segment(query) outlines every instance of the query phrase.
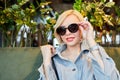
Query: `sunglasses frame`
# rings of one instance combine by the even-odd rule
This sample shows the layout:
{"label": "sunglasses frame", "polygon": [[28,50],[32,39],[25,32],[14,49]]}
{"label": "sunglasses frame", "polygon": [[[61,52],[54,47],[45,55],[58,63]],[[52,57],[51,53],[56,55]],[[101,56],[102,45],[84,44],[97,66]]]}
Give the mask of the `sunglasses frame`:
{"label": "sunglasses frame", "polygon": [[[56,30],[57,34],[62,36],[66,34],[66,29],[68,29],[70,31],[68,32],[74,33],[78,31],[79,29],[79,24],[75,23],[70,24],[67,28],[63,27],[65,26],[59,26]],[[74,26],[74,27],[73,28],[73,26]]]}

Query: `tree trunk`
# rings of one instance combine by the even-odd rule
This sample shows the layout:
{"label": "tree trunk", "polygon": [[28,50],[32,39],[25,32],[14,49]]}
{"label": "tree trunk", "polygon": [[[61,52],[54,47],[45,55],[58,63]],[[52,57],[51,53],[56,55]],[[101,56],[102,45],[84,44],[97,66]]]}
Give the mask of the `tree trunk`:
{"label": "tree trunk", "polygon": [[41,31],[39,31],[37,32],[38,36],[38,46],[41,46],[42,38],[42,36]]}
{"label": "tree trunk", "polygon": [[116,45],[116,31],[113,31],[112,38],[112,44],[115,45]]}

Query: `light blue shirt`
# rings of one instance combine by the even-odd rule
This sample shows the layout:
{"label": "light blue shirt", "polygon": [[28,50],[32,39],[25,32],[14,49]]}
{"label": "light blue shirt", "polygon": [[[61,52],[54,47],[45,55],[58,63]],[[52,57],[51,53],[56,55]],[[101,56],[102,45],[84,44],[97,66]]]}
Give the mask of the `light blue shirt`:
{"label": "light blue shirt", "polygon": [[[103,59],[104,66],[104,70],[102,70],[100,66],[97,62],[93,55],[92,54],[89,49],[84,47],[81,51],[80,54],[74,63],[67,59],[61,56],[61,52],[66,49],[66,47],[64,44],[62,47],[58,49],[55,56],[54,57],[54,61],[58,74],[60,80],[120,80],[120,76],[118,70],[117,71],[116,66],[112,58],[108,56],[104,50],[101,46],[98,46],[98,49],[101,55],[102,61]],[[57,80],[56,77],[54,70],[52,66],[52,63],[49,67],[48,71],[49,73],[49,80]],[[39,80],[46,80],[44,73],[43,66],[43,65],[37,70],[40,72],[40,76]]]}

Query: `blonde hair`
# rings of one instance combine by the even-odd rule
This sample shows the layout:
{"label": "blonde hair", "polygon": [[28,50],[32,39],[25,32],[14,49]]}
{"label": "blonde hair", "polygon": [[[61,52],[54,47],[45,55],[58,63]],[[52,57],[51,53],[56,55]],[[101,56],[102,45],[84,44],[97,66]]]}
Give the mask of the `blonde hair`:
{"label": "blonde hair", "polygon": [[59,36],[56,32],[56,29],[62,24],[66,17],[70,15],[74,15],[81,21],[85,20],[84,19],[82,15],[80,14],[81,13],[76,10],[66,10],[68,11],[64,11],[59,17],[54,27],[54,35],[58,41],[59,43],[63,43],[62,38],[61,40],[60,34]]}

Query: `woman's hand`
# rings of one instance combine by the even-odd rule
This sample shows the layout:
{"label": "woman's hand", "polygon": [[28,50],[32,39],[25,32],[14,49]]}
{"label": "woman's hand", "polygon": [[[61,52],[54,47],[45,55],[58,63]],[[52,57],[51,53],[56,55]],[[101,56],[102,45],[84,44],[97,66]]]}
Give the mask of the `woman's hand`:
{"label": "woman's hand", "polygon": [[43,45],[45,46],[40,46],[41,51],[43,56],[43,64],[47,66],[48,65],[50,64],[51,60],[51,58],[54,54],[55,50],[53,46],[49,45]]}
{"label": "woman's hand", "polygon": [[88,43],[89,47],[91,47],[95,45],[96,45],[96,43],[94,39],[93,26],[89,23],[91,22],[86,21],[81,21],[79,24],[81,32],[82,30],[83,39],[86,39]]}

